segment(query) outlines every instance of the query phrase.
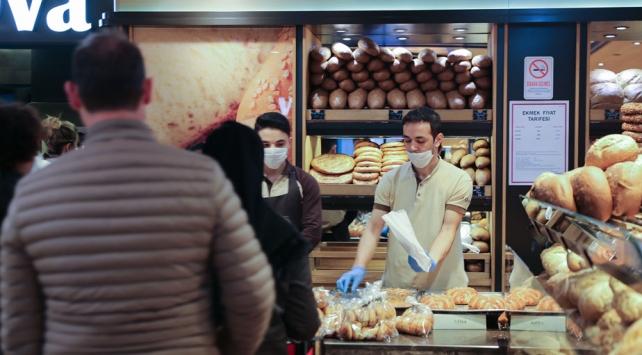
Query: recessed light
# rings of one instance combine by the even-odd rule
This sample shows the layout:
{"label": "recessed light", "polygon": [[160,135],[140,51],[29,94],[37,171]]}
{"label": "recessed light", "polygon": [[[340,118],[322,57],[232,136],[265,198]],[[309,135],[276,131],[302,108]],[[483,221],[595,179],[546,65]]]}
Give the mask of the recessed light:
{"label": "recessed light", "polygon": [[270,52],[273,54],[278,54],[281,52],[274,50]]}
{"label": "recessed light", "polygon": [[598,64],[599,67],[603,67],[604,65],[605,64],[601,62],[599,63]]}
{"label": "recessed light", "polygon": [[454,28],[454,31],[459,32],[465,32],[469,29],[465,28]]}
{"label": "recessed light", "polygon": [[403,28],[397,28],[393,30],[395,31],[393,32],[398,33],[405,33],[407,30]]}
{"label": "recessed light", "polygon": [[633,42],[633,44],[636,46],[638,46],[642,43],[635,41],[637,42]]}
{"label": "recessed light", "polygon": [[605,34],[604,37],[610,39],[614,38],[617,36],[614,34]]}
{"label": "recessed light", "polygon": [[349,41],[352,39],[349,37],[343,37],[342,40],[345,41]]}
{"label": "recessed light", "polygon": [[453,37],[455,40],[465,40],[465,37],[463,36],[457,36]]}
{"label": "recessed light", "polygon": [[348,31],[345,29],[338,29],[337,28],[336,33],[345,33]]}
{"label": "recessed light", "polygon": [[626,26],[620,25],[622,26],[616,26],[615,29],[619,31],[623,31],[628,29],[630,27]]}
{"label": "recessed light", "polygon": [[406,41],[408,38],[409,37],[403,36],[399,36],[396,38],[400,41]]}

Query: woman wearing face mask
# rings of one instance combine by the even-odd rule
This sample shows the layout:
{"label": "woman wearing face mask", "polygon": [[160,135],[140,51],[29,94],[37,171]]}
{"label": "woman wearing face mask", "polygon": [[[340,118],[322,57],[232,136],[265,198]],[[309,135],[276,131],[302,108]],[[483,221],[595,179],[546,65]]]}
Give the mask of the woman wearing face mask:
{"label": "woman wearing face mask", "polygon": [[424,270],[419,267],[414,259],[410,257],[393,235],[388,241],[387,258],[383,279],[385,287],[413,288],[438,292],[451,288],[467,286],[468,280],[464,269],[463,254],[458,232],[459,225],[470,203],[472,195],[472,180],[467,173],[451,164],[440,159],[439,153],[444,137],[440,130],[441,122],[439,115],[430,108],[425,107],[409,111],[402,121],[404,142],[410,161],[384,175],[376,188],[375,199],[371,218],[360,240],[357,255],[352,269],[344,274],[337,282],[337,287],[343,291],[356,290],[365,277],[365,267],[374,254],[380,233],[384,226],[383,216],[390,211],[406,210],[417,239],[432,261],[431,270]]}
{"label": "woman wearing face mask", "polygon": [[255,130],[261,138],[264,149],[264,179],[262,187],[262,194],[267,204],[297,228],[310,243],[313,249],[319,242],[322,234],[321,201],[319,186],[314,178],[301,169],[290,164],[287,159],[291,143],[290,130],[290,124],[287,118],[280,113],[268,112],[258,117],[255,124]]}

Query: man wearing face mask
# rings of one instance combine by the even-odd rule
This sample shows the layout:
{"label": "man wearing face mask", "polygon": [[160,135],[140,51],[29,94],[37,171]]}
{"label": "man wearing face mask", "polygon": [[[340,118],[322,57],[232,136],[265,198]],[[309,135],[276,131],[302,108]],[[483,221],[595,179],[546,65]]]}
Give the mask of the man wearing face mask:
{"label": "man wearing face mask", "polygon": [[269,112],[261,115],[256,119],[255,130],[262,140],[264,148],[264,179],[262,187],[262,193],[265,200],[273,209],[296,227],[310,242],[313,248],[320,242],[322,233],[321,202],[319,186],[315,179],[303,170],[290,164],[287,159],[291,142],[291,131],[290,124],[287,118],[278,112]]}
{"label": "man wearing face mask", "polygon": [[432,291],[442,291],[450,288],[467,286],[468,280],[464,269],[463,254],[458,232],[459,225],[470,203],[472,195],[472,180],[467,173],[451,164],[440,159],[439,154],[444,137],[440,130],[441,122],[439,115],[430,108],[425,107],[409,111],[402,121],[404,144],[409,156],[409,162],[385,174],[377,186],[372,215],[360,240],[356,258],[352,269],[344,274],[337,282],[337,288],[344,292],[356,290],[365,277],[365,267],[374,255],[380,233],[384,226],[383,216],[391,211],[406,210],[417,239],[432,261],[431,270],[422,270],[414,259],[410,257],[393,235],[388,240],[387,258],[383,279],[385,287],[413,288]]}

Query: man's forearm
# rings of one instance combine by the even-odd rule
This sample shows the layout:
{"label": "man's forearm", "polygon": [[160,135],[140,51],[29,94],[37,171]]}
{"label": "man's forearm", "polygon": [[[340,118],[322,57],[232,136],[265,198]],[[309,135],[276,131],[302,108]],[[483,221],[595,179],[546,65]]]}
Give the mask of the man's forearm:
{"label": "man's forearm", "polygon": [[440,263],[445,259],[449,252],[452,247],[453,243],[455,239],[455,234],[451,232],[445,231],[440,232],[435,241],[429,250],[429,256],[438,263]]}
{"label": "man's forearm", "polygon": [[369,262],[373,257],[377,247],[378,243],[379,237],[369,231],[365,231],[360,239],[355,260],[354,266],[360,266],[365,268]]}

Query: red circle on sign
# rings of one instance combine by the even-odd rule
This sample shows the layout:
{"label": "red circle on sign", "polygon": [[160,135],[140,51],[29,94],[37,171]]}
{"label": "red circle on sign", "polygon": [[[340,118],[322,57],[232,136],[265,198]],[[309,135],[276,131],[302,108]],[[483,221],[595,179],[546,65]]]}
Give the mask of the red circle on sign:
{"label": "red circle on sign", "polygon": [[529,66],[529,72],[532,77],[536,79],[541,79],[545,77],[548,73],[549,67],[548,69],[548,64],[544,61],[540,59],[533,61]]}

